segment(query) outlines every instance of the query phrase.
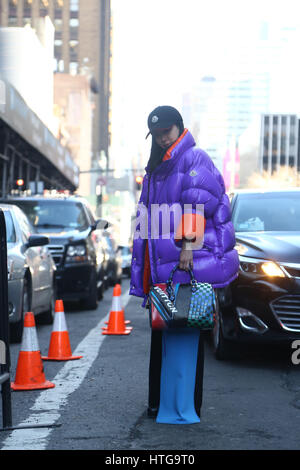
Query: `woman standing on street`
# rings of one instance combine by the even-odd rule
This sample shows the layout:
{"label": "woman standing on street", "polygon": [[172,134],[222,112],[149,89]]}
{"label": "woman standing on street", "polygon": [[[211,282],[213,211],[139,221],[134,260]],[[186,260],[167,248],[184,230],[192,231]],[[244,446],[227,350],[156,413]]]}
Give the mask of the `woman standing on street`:
{"label": "woman standing on street", "polygon": [[[210,283],[215,288],[221,288],[233,281],[237,276],[239,264],[237,252],[234,250],[235,238],[229,202],[222,177],[207,154],[195,146],[195,142],[189,131],[185,129],[181,115],[176,109],[170,106],[159,106],[151,112],[148,118],[149,133],[152,137],[152,146],[138,208],[137,219],[141,222],[142,207],[146,208],[146,236],[141,236],[136,227],[132,258],[130,294],[144,298],[143,306],[146,305],[150,286],[166,282],[173,267],[180,264],[173,277],[173,283],[188,283],[191,277],[187,271],[191,267],[197,281]],[[183,330],[152,330],[149,375],[148,416],[156,417],[156,422],[183,424],[199,422],[202,399],[203,365],[204,361],[202,333],[197,328],[187,328]],[[153,225],[158,223],[151,215],[152,207],[173,206],[190,207],[189,214],[183,214],[179,223],[170,221],[168,236],[153,236]],[[197,247],[193,242],[197,231],[197,205],[204,207],[205,232],[196,234],[197,239],[202,238],[202,244]]]}

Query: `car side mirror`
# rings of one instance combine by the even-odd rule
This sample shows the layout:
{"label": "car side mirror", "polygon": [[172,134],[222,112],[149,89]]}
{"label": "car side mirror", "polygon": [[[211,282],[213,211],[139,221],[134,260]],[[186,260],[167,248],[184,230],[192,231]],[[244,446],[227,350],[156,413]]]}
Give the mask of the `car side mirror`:
{"label": "car side mirror", "polygon": [[49,238],[47,236],[35,234],[30,236],[26,245],[27,248],[40,246],[44,246],[49,244],[50,242]]}
{"label": "car side mirror", "polygon": [[111,226],[111,225],[107,220],[103,219],[99,219],[91,226],[92,230],[92,231],[97,230],[105,230]]}

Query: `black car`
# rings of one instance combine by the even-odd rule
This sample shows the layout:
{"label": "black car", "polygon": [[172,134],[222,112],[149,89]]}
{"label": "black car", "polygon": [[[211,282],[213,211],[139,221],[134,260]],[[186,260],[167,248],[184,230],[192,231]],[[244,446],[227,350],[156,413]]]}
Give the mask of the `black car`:
{"label": "black car", "polygon": [[[105,221],[96,220],[88,204],[84,198],[75,197],[42,197],[10,198],[4,201],[10,204],[15,204],[23,210],[39,233],[46,234],[50,240],[48,247],[56,264],[57,298],[67,301],[83,301],[83,307],[87,309],[95,309],[103,294],[105,269],[106,271],[104,249],[102,245],[102,230],[105,226]],[[99,229],[99,222],[102,222]]]}
{"label": "black car", "polygon": [[300,191],[296,189],[283,191],[242,190],[235,193],[231,199],[232,219],[236,234],[236,248],[239,254],[240,266],[238,278],[224,289],[217,289],[219,304],[220,308],[216,320],[216,324],[213,334],[213,340],[216,357],[220,359],[229,357],[238,352],[237,343],[258,342],[262,344],[274,343],[289,344],[296,339],[300,339]]}

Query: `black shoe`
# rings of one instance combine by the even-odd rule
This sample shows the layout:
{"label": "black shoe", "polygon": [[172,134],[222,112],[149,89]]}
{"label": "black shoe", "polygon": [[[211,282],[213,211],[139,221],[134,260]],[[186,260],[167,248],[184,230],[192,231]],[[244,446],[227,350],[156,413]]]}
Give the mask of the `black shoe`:
{"label": "black shoe", "polygon": [[156,418],[156,417],[158,413],[158,408],[156,407],[151,407],[149,406],[147,410],[147,416],[151,418]]}

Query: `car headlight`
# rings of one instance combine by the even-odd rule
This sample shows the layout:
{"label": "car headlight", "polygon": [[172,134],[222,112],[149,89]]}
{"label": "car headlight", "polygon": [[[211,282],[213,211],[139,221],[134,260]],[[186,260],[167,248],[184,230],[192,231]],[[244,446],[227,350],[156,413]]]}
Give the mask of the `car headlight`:
{"label": "car headlight", "polygon": [[86,261],[87,259],[86,245],[70,245],[67,250],[66,258],[66,262],[79,262]]}
{"label": "car headlight", "polygon": [[270,261],[263,263],[261,266],[261,268],[265,274],[272,277],[274,276],[281,277],[285,277],[285,274],[277,264],[271,261]]}
{"label": "car headlight", "polygon": [[263,260],[248,258],[240,256],[240,270],[246,273],[251,273],[261,275],[266,275],[270,277],[286,277],[284,272],[274,261]]}

